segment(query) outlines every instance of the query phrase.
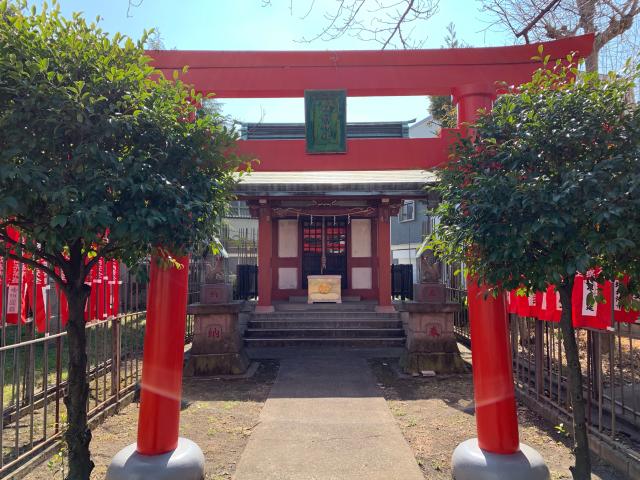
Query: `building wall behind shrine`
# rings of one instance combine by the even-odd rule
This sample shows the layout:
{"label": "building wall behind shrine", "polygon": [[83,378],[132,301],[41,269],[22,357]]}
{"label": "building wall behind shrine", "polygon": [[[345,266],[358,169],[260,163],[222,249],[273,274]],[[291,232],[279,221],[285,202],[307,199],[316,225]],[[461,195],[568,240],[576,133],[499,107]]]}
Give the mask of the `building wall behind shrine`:
{"label": "building wall behind shrine", "polygon": [[413,265],[413,271],[414,281],[417,281],[417,265],[416,250],[421,244],[424,238],[425,226],[427,219],[427,205],[426,201],[414,200],[413,219],[404,218],[399,214],[390,218],[392,260],[394,264],[409,264]]}

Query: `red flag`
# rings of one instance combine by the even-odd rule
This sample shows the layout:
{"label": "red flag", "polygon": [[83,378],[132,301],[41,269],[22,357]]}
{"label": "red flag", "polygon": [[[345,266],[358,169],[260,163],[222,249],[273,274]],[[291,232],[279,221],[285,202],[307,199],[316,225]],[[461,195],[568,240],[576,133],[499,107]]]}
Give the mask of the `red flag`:
{"label": "red flag", "polygon": [[38,332],[41,333],[48,331],[47,318],[48,294],[49,286],[47,280],[47,276],[43,270],[27,268],[27,272],[25,276],[25,285],[23,301],[23,312],[30,310]]}
{"label": "red flag", "polygon": [[[6,264],[6,272],[2,272],[4,262],[2,257],[0,257],[0,292],[2,292],[3,280],[6,277],[6,297],[7,301],[6,310],[6,322],[10,324],[17,324],[18,320],[18,313],[20,301],[22,296],[20,291],[21,287],[24,288],[24,272],[25,268],[21,266],[19,262],[13,259],[7,259]],[[16,241],[19,239],[19,233],[11,227],[7,227],[7,233],[10,238]],[[0,295],[0,309],[2,309],[2,303],[4,300],[3,295]],[[21,314],[23,321],[26,317],[23,307]],[[12,249],[10,253],[15,253]],[[20,271],[22,267],[22,276]]]}
{"label": "red flag", "polygon": [[107,316],[117,316],[119,312],[119,290],[121,282],[119,276],[120,267],[119,262],[115,260],[112,260],[107,263],[106,271],[107,269],[107,282],[108,286],[107,293]]}
{"label": "red flag", "polygon": [[107,317],[106,308],[106,290],[108,277],[106,276],[105,267],[105,262],[103,258],[100,258],[94,267],[95,271],[93,283],[93,287],[95,290],[95,299],[96,303],[95,308],[95,319],[102,320]]}
{"label": "red flag", "polygon": [[556,286],[550,285],[545,292],[537,292],[537,300],[539,307],[538,317],[540,320],[556,322],[560,320],[562,309],[559,294],[555,289]]}
{"label": "red flag", "polygon": [[516,290],[513,290],[505,292],[506,302],[507,314],[518,314],[517,308],[518,304]]}
{"label": "red flag", "polygon": [[[69,312],[68,302],[65,294],[58,283],[56,283],[56,292],[58,299],[59,307],[60,323],[60,327],[65,328],[68,320]],[[66,282],[66,278],[63,271],[57,267],[55,269],[56,272],[64,282]]]}
{"label": "red flag", "polygon": [[[615,321],[630,323],[635,323],[638,319],[640,315],[640,312],[634,311],[625,311],[624,307],[620,304],[618,291],[619,290],[620,281],[614,281],[614,290],[612,293],[612,282],[606,281],[603,287],[603,295],[605,299],[607,308],[603,308],[603,315],[605,315],[605,309],[610,323],[612,294],[613,292],[613,307],[614,305],[613,313]],[[630,277],[625,277],[622,281],[623,284],[628,283]]]}
{"label": "red flag", "polygon": [[605,329],[611,326],[611,317],[607,313],[608,305],[595,303],[590,306],[587,300],[590,293],[595,297],[598,293],[595,289],[602,289],[604,286],[596,284],[594,279],[590,286],[587,281],[587,277],[581,274],[576,274],[572,295],[573,322],[574,328],[584,328]]}
{"label": "red flag", "polygon": [[535,293],[532,293],[528,295],[517,295],[517,314],[522,317],[538,317],[538,306],[536,302],[536,297]]}
{"label": "red flag", "polygon": [[[18,320],[18,312],[21,299],[20,288],[24,289],[24,281],[21,282],[20,265],[18,261],[11,259],[7,259],[6,266],[7,264],[6,276],[1,271],[4,263],[0,256],[0,289],[2,286],[2,279],[6,278],[6,297],[7,301],[6,308],[6,322],[10,324],[17,324]],[[0,294],[0,308],[2,308],[2,303],[4,299]],[[25,317],[23,306],[22,314],[23,320]],[[22,279],[24,279],[24,266],[23,268]]]}

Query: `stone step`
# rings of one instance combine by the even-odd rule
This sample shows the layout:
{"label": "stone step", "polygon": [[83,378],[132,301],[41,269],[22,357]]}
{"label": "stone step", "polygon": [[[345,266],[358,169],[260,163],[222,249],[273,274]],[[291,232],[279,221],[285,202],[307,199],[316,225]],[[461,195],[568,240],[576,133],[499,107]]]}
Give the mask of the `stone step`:
{"label": "stone step", "polygon": [[[290,296],[289,299],[289,303],[302,303],[307,304],[308,302],[308,296]],[[342,296],[342,301],[343,303],[352,302],[360,302],[362,297],[358,296]]]}
{"label": "stone step", "polygon": [[281,312],[259,313],[252,313],[250,318],[257,320],[268,319],[266,320],[277,319],[306,318],[315,319],[350,319],[354,318],[361,319],[399,319],[400,317],[398,313],[388,313],[360,312],[356,311],[352,312],[330,312],[309,311],[289,312],[279,311]]}
{"label": "stone step", "polygon": [[245,345],[249,347],[339,347],[362,348],[405,347],[405,337],[389,338],[380,337],[354,338],[328,338],[306,337],[304,338],[245,338]]}
{"label": "stone step", "polygon": [[356,311],[371,312],[375,311],[376,303],[354,302],[352,303],[343,303],[339,304],[331,303],[316,303],[312,304],[302,303],[292,303],[274,304],[274,308],[277,312],[294,311]]}
{"label": "stone step", "polygon": [[351,328],[305,328],[301,329],[291,328],[255,329],[249,329],[245,330],[245,339],[260,338],[264,339],[271,338],[275,339],[279,338],[283,339],[296,338],[399,338],[404,337],[404,330],[401,328],[359,328],[355,329]]}
{"label": "stone step", "polygon": [[356,329],[367,328],[373,328],[377,329],[384,328],[402,328],[402,322],[396,319],[370,320],[372,319],[276,319],[272,320],[252,319],[247,323],[247,327],[251,329],[292,329],[300,328],[304,329],[309,328],[352,328]]}

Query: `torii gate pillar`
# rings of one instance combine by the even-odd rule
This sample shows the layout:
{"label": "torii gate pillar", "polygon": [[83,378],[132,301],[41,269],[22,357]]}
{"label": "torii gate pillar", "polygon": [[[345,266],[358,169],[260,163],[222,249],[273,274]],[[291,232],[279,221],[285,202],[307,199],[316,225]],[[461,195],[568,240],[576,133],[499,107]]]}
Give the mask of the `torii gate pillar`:
{"label": "torii gate pillar", "polygon": [[106,475],[106,480],[136,480],[143,479],[166,480],[202,480],[204,476],[205,458],[200,448],[192,441],[178,436],[181,402],[185,323],[187,304],[189,257],[173,257],[174,264],[169,265],[167,259],[153,254],[151,258],[149,287],[147,301],[147,323],[144,342],[138,434],[137,443],[125,447],[113,458]]}
{"label": "torii gate pillar", "polygon": [[[478,437],[461,443],[452,454],[452,475],[457,480],[489,480],[512,478],[520,480],[549,480],[550,473],[539,452],[519,442],[516,406],[507,315],[503,296],[493,297],[488,294],[488,285],[478,285],[476,278],[468,277],[467,281],[473,369],[475,412]],[[473,135],[473,131],[468,129],[468,125],[475,122],[481,111],[490,111],[495,97],[495,87],[485,84],[465,86],[453,89],[454,100],[458,110],[458,126],[465,135]]]}

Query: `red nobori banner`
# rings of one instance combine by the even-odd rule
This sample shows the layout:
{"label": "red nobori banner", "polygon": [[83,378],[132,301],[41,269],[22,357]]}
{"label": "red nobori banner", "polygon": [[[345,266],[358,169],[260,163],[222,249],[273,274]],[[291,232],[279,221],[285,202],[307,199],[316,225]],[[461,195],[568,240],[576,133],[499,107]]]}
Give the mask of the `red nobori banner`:
{"label": "red nobori banner", "polygon": [[[576,274],[572,296],[572,317],[574,327],[580,328],[606,329],[612,326],[612,319],[618,322],[634,323],[640,318],[640,312],[630,311],[625,310],[620,304],[618,290],[620,282],[609,282],[597,283],[594,272],[590,272],[586,275]],[[515,290],[506,293],[507,312],[524,317],[532,317],[544,321],[559,322],[562,312],[562,308],[559,295],[554,286],[550,285],[545,292],[538,292],[528,295],[518,295]],[[604,301],[599,303],[590,301],[590,293],[594,299],[603,297]],[[627,282],[629,278],[625,278],[622,282]]]}

